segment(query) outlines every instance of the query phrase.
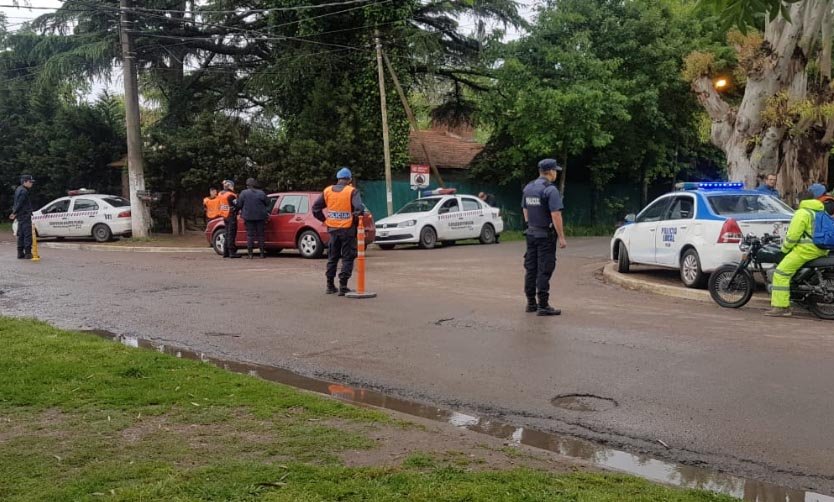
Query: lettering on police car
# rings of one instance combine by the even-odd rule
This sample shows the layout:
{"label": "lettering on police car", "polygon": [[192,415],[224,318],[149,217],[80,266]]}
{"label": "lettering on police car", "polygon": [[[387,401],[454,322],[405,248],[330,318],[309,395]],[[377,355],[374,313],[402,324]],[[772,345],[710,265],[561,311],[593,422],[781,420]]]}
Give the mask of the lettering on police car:
{"label": "lettering on police car", "polygon": [[677,230],[679,230],[675,227],[661,227],[661,231],[662,239],[666,247],[670,247],[672,243],[676,242]]}

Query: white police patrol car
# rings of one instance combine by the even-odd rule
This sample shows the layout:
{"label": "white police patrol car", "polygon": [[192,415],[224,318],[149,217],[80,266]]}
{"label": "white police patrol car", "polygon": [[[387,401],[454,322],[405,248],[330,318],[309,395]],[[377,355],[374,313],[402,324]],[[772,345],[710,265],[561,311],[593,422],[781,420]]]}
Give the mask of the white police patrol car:
{"label": "white police patrol car", "polygon": [[456,241],[476,238],[485,244],[495,243],[498,236],[505,230],[499,209],[491,207],[474,196],[456,194],[454,189],[439,189],[429,192],[425,192],[428,196],[409,202],[395,214],[376,222],[376,236],[375,243],[385,250],[393,249],[397,244],[418,244],[421,248],[431,249],[439,242],[451,244]]}
{"label": "white police patrol car", "polygon": [[681,183],[676,191],[659,197],[636,215],[627,215],[626,224],[617,230],[611,241],[611,257],[617,264],[617,271],[627,274],[631,264],[643,264],[679,269],[682,281],[688,287],[702,287],[711,272],[722,264],[739,261],[741,254],[739,244],[745,234],[784,236],[794,211],[776,197],[761,192],[744,189],[743,183]]}
{"label": "white police patrol car", "polygon": [[[75,238],[92,237],[99,242],[109,241],[115,236],[129,236],[132,231],[130,202],[124,198],[110,195],[96,194],[94,190],[81,189],[69,191],[67,196],[52,201],[42,208],[33,212],[32,219],[34,229],[39,237]],[[16,235],[17,228],[16,221],[13,229]]]}

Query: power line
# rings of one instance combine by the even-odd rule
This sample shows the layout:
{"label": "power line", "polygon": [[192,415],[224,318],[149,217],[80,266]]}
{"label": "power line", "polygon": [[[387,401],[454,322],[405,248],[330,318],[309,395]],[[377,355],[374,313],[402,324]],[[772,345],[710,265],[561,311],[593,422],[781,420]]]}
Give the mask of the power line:
{"label": "power line", "polygon": [[260,13],[299,11],[309,10],[322,8],[343,6],[354,4],[371,2],[373,0],[345,0],[347,1],[301,6],[268,8],[264,9],[236,10],[225,10],[197,9],[192,11],[188,11],[173,9],[163,9],[137,8],[137,10],[151,12],[174,13],[188,13],[211,14],[237,14],[243,16]]}

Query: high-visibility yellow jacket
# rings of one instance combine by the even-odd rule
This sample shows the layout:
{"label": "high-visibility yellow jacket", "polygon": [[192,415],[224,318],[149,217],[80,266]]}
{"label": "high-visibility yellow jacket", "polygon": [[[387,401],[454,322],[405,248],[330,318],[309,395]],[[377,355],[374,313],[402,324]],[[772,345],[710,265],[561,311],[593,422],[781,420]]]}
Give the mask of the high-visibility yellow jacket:
{"label": "high-visibility yellow jacket", "polygon": [[812,199],[801,202],[799,207],[792,219],[782,245],[782,252],[786,254],[792,252],[808,261],[828,255],[828,250],[821,249],[813,244],[812,237],[814,230],[814,223],[816,212],[825,210],[822,202],[818,200]]}

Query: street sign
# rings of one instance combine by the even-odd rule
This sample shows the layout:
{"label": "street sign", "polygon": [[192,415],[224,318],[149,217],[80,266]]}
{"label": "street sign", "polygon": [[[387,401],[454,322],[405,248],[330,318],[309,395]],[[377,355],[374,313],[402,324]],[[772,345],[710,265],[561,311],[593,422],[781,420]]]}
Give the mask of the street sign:
{"label": "street sign", "polygon": [[413,189],[427,188],[429,186],[430,178],[430,166],[426,165],[411,165],[411,171],[410,184]]}

